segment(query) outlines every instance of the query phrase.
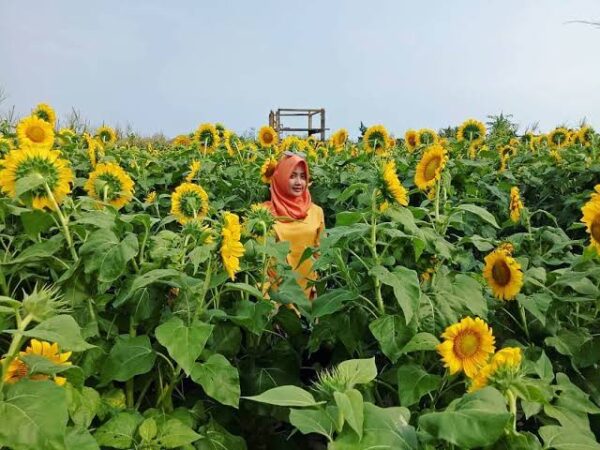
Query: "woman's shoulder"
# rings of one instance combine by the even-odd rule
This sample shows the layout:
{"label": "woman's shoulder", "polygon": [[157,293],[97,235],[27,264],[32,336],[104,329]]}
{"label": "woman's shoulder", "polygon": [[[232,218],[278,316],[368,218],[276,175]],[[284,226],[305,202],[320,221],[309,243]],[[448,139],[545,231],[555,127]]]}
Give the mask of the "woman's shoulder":
{"label": "woman's shoulder", "polygon": [[318,205],[312,202],[308,212],[310,214],[314,214],[322,217],[324,214],[323,209]]}

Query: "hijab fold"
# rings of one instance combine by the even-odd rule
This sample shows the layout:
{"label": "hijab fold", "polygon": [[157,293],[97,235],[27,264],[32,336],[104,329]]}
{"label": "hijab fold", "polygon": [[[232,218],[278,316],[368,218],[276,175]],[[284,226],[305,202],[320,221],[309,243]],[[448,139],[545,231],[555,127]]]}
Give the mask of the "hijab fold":
{"label": "hijab fold", "polygon": [[271,201],[265,203],[275,216],[285,216],[294,219],[301,219],[305,218],[312,203],[310,194],[308,190],[308,186],[300,196],[294,196],[291,192],[289,184],[290,177],[298,165],[302,165],[305,171],[307,182],[308,184],[309,175],[308,166],[305,160],[297,155],[293,155],[280,160],[271,178],[271,185],[270,189],[271,197]]}

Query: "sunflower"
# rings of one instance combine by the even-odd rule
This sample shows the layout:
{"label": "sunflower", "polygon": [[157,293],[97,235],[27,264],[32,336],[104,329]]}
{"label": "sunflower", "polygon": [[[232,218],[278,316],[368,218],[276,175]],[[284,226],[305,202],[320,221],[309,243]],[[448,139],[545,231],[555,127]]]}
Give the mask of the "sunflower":
{"label": "sunflower", "polygon": [[536,136],[532,133],[530,132],[526,132],[521,138],[522,141],[525,146],[531,150],[535,149],[534,145]]}
{"label": "sunflower", "polygon": [[498,248],[490,253],[484,258],[485,264],[483,271],[483,275],[492,290],[495,297],[502,300],[514,300],[516,296],[521,290],[523,283],[523,275],[520,264],[514,259],[506,248]]}
{"label": "sunflower", "polygon": [[586,226],[586,230],[591,239],[591,244],[600,254],[600,197],[598,194],[594,194],[591,199],[581,208],[583,214],[582,221]]}
{"label": "sunflower", "polygon": [[91,172],[88,179],[84,185],[84,188],[90,197],[101,201],[105,201],[109,203],[117,209],[119,209],[126,205],[133,197],[134,183],[125,170],[115,163],[110,162],[108,163],[102,163],[98,164],[93,172]]}
{"label": "sunflower", "polygon": [[432,188],[439,179],[448,159],[445,149],[440,144],[434,144],[427,149],[417,165],[414,180],[417,187],[424,191]]}
{"label": "sunflower", "polygon": [[493,355],[489,363],[482,367],[472,379],[469,387],[468,392],[474,392],[487,386],[494,378],[502,376],[514,376],[518,371],[520,367],[522,359],[522,353],[520,348],[516,347],[507,347],[500,350]]}
{"label": "sunflower", "polygon": [[414,129],[410,129],[406,131],[404,136],[405,140],[405,144],[408,151],[410,152],[414,151],[418,144],[417,137],[417,131],[413,130]]}
{"label": "sunflower", "polygon": [[481,142],[485,139],[486,131],[485,125],[481,122],[474,119],[468,119],[459,126],[457,133],[457,139],[460,143],[460,141],[474,142],[474,141]]}
{"label": "sunflower", "polygon": [[331,142],[334,148],[339,148],[344,146],[348,138],[348,132],[347,130],[342,128],[342,129],[337,130],[331,137]]}
{"label": "sunflower", "polygon": [[3,154],[7,153],[14,149],[14,145],[12,141],[10,139],[6,138],[0,137],[0,155]]}
{"label": "sunflower", "polygon": [[442,336],[445,340],[436,347],[437,351],[441,356],[445,367],[449,368],[450,374],[454,374],[462,370],[470,378],[476,375],[480,368],[486,364],[490,354],[494,353],[494,347],[495,339],[492,333],[492,329],[480,318],[465,317],[459,322],[446,328]]}
{"label": "sunflower", "polygon": [[566,128],[562,127],[557,127],[548,134],[548,144],[553,148],[561,148],[569,143],[569,132]]}
{"label": "sunflower", "polygon": [[401,183],[397,176],[395,163],[393,160],[383,164],[382,169],[382,178],[384,183],[386,193],[402,206],[408,206],[408,198],[407,191]]}
{"label": "sunflower", "polygon": [[99,150],[100,144],[92,136],[87,133],[84,133],[84,138],[85,146],[87,146],[87,151],[89,160],[92,167],[95,168],[97,163],[97,151]]}
{"label": "sunflower", "polygon": [[157,197],[156,191],[152,191],[148,193],[144,201],[145,204],[152,204],[156,201]]}
{"label": "sunflower", "polygon": [[235,214],[226,211],[223,218],[224,220],[221,233],[222,239],[220,251],[223,264],[231,280],[235,280],[235,273],[239,271],[240,267],[239,259],[244,255],[245,250],[240,241],[241,237],[241,227],[239,221],[239,217]]}
{"label": "sunflower", "polygon": [[585,147],[590,147],[592,143],[593,135],[594,137],[594,131],[591,127],[587,126],[584,126],[580,128],[581,129],[577,132],[577,136],[578,138],[580,143]]}
{"label": "sunflower", "polygon": [[244,235],[254,238],[264,243],[264,238],[268,235],[273,234],[273,225],[275,224],[275,220],[270,210],[263,204],[253,204],[245,217],[243,227]]}
{"label": "sunflower", "polygon": [[115,130],[109,126],[103,125],[97,129],[95,135],[103,144],[112,145],[117,142],[117,135]]}
{"label": "sunflower", "polygon": [[[32,339],[25,351],[20,352],[20,356],[28,356],[33,355],[45,358],[56,365],[72,365],[69,359],[72,353],[70,352],[60,353],[57,343],[50,344],[49,342]],[[43,374],[37,374],[29,375],[29,368],[25,362],[18,358],[14,358],[9,365],[7,373],[5,375],[5,382],[12,384],[27,376],[33,380],[47,380],[50,376]],[[61,386],[66,383],[66,378],[54,375],[52,379],[57,384]]]}
{"label": "sunflower", "polygon": [[35,116],[31,116],[21,120],[17,126],[17,134],[20,146],[29,146],[42,149],[49,149],[53,146],[55,134],[52,126],[46,121]]}
{"label": "sunflower", "polygon": [[185,135],[178,135],[172,140],[171,144],[174,148],[179,146],[184,147],[188,147],[192,144],[192,140],[189,136]]}
{"label": "sunflower", "polygon": [[208,153],[212,153],[218,146],[220,142],[218,131],[214,125],[210,123],[204,123],[199,126],[194,134],[194,138],[200,145],[200,149],[204,154]]}
{"label": "sunflower", "polygon": [[309,144],[304,140],[294,135],[290,135],[285,137],[281,142],[278,148],[278,153],[289,151],[296,151],[305,152],[309,149]]}
{"label": "sunflower", "polygon": [[417,146],[423,145],[425,146],[429,146],[438,142],[438,136],[435,131],[431,129],[423,128],[424,129],[419,129],[416,133]]}
{"label": "sunflower", "polygon": [[266,148],[271,147],[277,145],[279,139],[276,131],[272,127],[268,126],[264,126],[259,129],[258,134],[258,140],[261,146]]}
{"label": "sunflower", "polygon": [[223,134],[223,138],[226,149],[229,156],[233,157],[238,154],[241,146],[241,142],[239,137],[233,132],[229,130],[225,130]]}
{"label": "sunflower", "polygon": [[209,200],[206,191],[198,185],[186,182],[176,188],[172,195],[171,214],[176,217],[177,221],[183,225],[189,222],[203,218],[207,214],[209,206]]}
{"label": "sunflower", "polygon": [[517,223],[519,220],[521,211],[524,207],[520,196],[519,188],[515,186],[511,188],[510,195],[510,202],[509,207],[510,217],[513,223]]}
{"label": "sunflower", "polygon": [[254,162],[257,158],[258,154],[258,149],[257,147],[254,143],[250,142],[243,145],[242,149],[245,155],[246,159],[250,162]]}
{"label": "sunflower", "polygon": [[379,153],[385,150],[388,143],[389,136],[386,128],[382,125],[373,125],[366,130],[363,137],[364,148],[368,153],[375,152]]}
{"label": "sunflower", "polygon": [[58,206],[71,191],[71,184],[74,178],[73,173],[69,166],[68,160],[62,159],[59,151],[32,147],[11,150],[0,163],[0,189],[12,198],[17,198],[17,184],[19,180],[36,175],[44,179],[44,184],[35,187],[19,197],[35,209],[55,208],[54,202],[48,195],[46,184]]}
{"label": "sunflower", "polygon": [[72,138],[76,136],[76,132],[71,128],[68,128],[64,127],[66,128],[61,128],[58,132],[58,133],[61,137],[68,138]]}
{"label": "sunflower", "polygon": [[263,164],[260,169],[261,181],[265,184],[271,184],[271,178],[273,175],[278,164],[276,158],[268,158]]}
{"label": "sunflower", "polygon": [[200,161],[195,160],[190,164],[189,173],[184,180],[187,182],[192,182],[192,181],[197,175],[201,167],[201,165]]}
{"label": "sunflower", "polygon": [[54,110],[50,105],[43,103],[39,103],[36,107],[32,112],[32,116],[38,117],[38,118],[47,122],[54,128],[56,124],[56,114]]}

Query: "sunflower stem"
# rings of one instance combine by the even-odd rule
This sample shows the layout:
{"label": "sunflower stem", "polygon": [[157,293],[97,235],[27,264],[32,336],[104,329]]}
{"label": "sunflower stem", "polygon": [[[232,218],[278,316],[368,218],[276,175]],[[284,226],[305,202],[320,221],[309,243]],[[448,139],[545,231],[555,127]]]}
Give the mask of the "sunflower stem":
{"label": "sunflower stem", "polygon": [[510,388],[506,392],[508,398],[509,404],[509,409],[513,417],[513,430],[516,434],[517,430],[517,400],[515,395]]}
{"label": "sunflower stem", "polygon": [[[129,409],[134,409],[134,377],[133,377],[126,381],[126,402]],[[133,316],[131,316],[130,320],[130,324],[129,333],[130,337],[135,337],[137,333]]]}
{"label": "sunflower stem", "polygon": [[[375,266],[379,265],[380,259],[377,250],[377,208],[376,204],[377,192],[378,191],[374,190],[372,196],[371,226],[370,247]],[[385,307],[382,296],[381,287],[382,289],[381,283],[378,277],[374,275],[373,278],[375,289],[375,295],[379,311],[381,315],[385,315]]]}
{"label": "sunflower stem", "polygon": [[[205,299],[210,284],[212,271],[212,254],[208,260],[205,276],[205,278],[202,289],[198,304],[195,313],[195,318],[199,318],[200,314],[204,311]],[[218,304],[216,307],[218,308]]]}
{"label": "sunflower stem", "polygon": [[43,183],[46,190],[48,197],[51,201],[54,208],[58,216],[62,226],[63,232],[72,256],[74,261],[78,262],[79,258],[76,251],[74,247],[73,241],[68,224],[68,220],[64,215],[53,194],[47,183]]}
{"label": "sunflower stem", "polygon": [[519,304],[519,308],[520,316],[524,332],[525,332],[528,343],[529,342],[531,341],[526,318],[525,310],[523,306],[524,305]]}

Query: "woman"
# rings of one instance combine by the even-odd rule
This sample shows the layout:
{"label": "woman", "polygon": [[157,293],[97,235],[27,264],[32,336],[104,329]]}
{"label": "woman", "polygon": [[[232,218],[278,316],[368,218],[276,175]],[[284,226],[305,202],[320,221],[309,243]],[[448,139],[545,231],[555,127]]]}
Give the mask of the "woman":
{"label": "woman", "polygon": [[265,203],[276,219],[274,230],[279,241],[287,241],[291,244],[288,256],[288,262],[299,275],[298,282],[309,299],[315,299],[315,288],[309,285],[309,281],[317,280],[312,268],[314,260],[309,258],[297,266],[306,247],[315,247],[319,245],[321,235],[324,230],[324,216],[322,208],[312,202],[308,188],[309,170],[305,159],[299,154],[291,152],[286,152],[278,164],[271,178],[271,200]]}

